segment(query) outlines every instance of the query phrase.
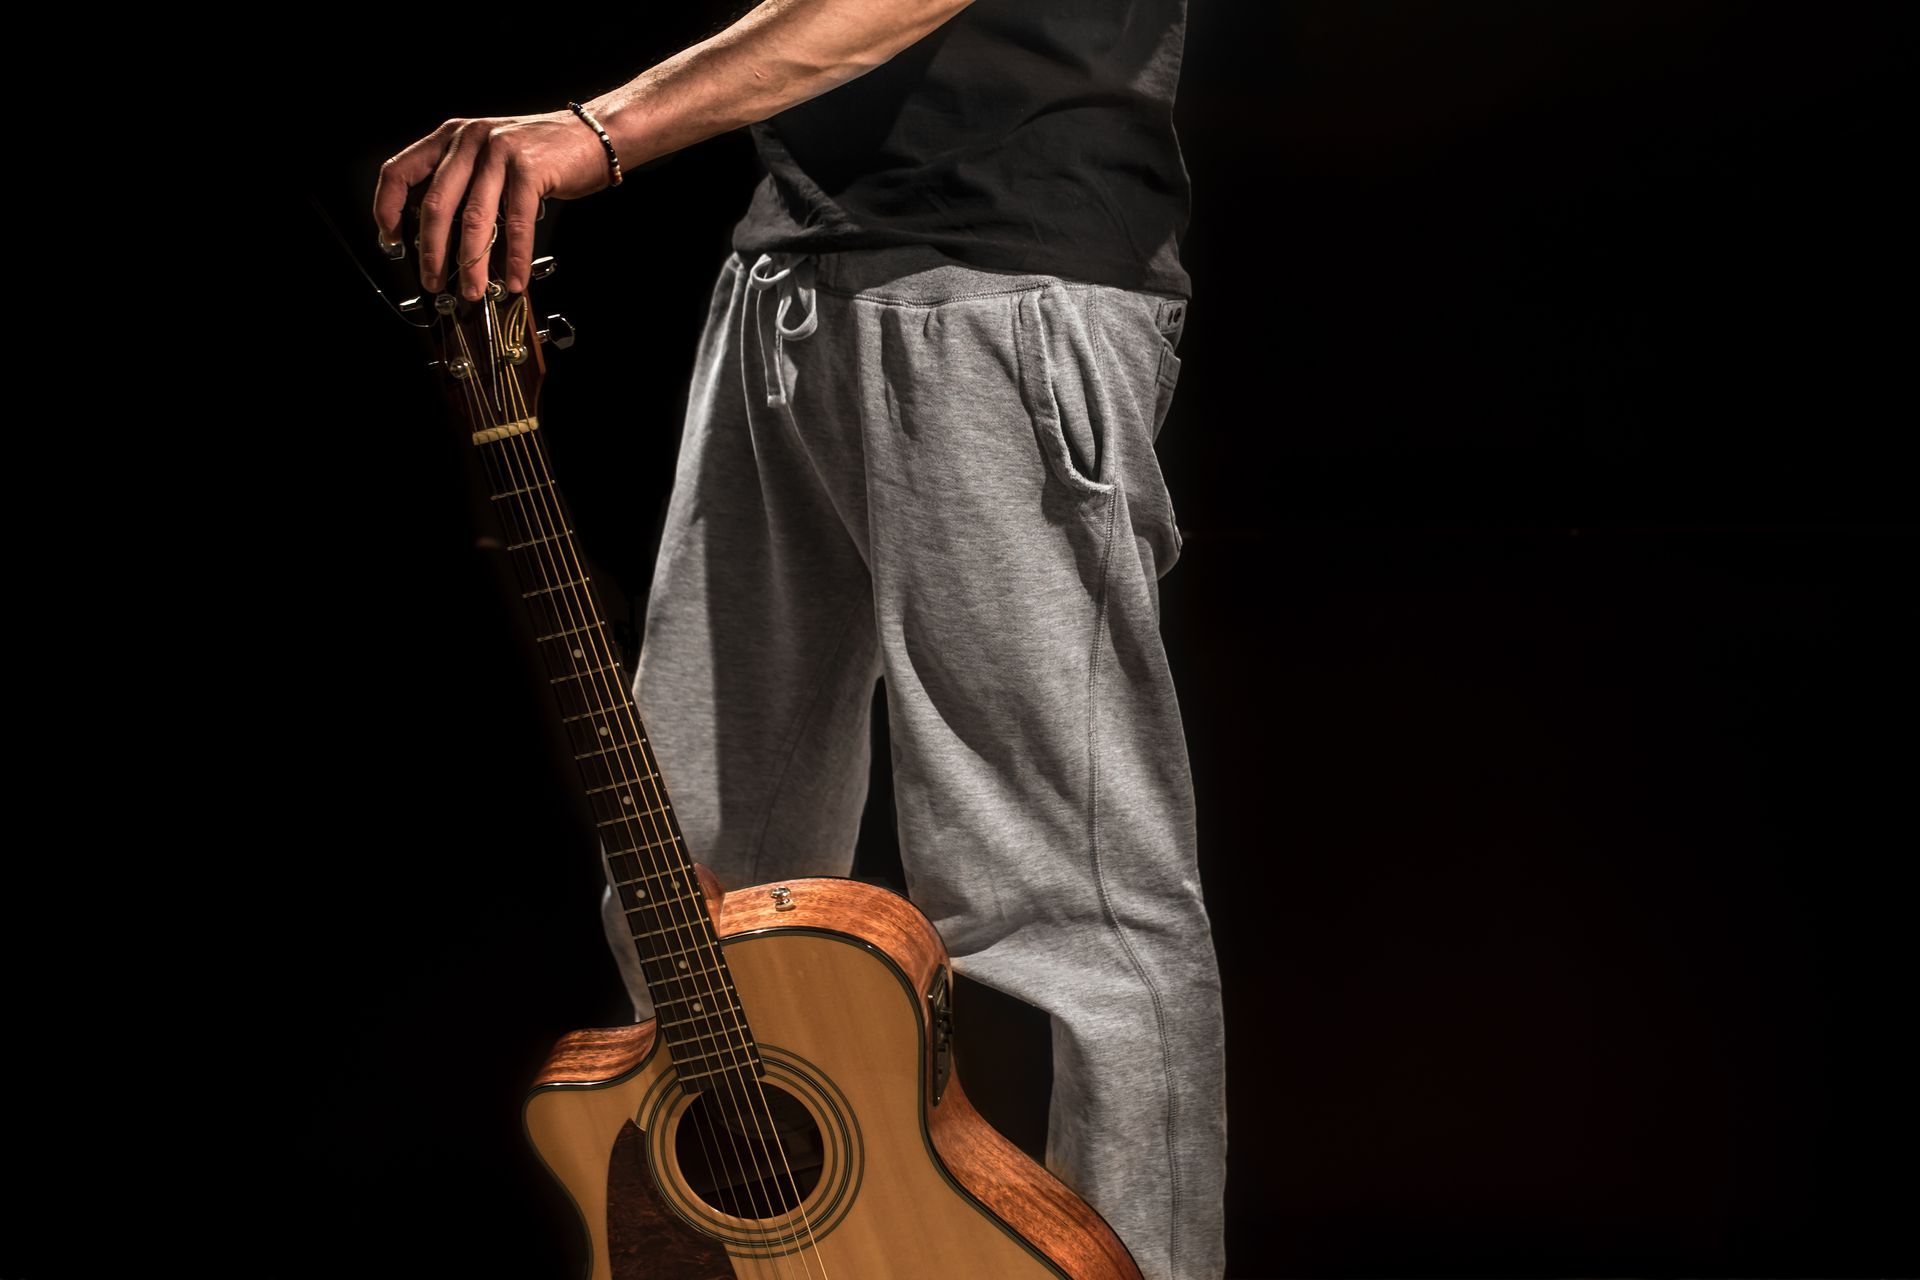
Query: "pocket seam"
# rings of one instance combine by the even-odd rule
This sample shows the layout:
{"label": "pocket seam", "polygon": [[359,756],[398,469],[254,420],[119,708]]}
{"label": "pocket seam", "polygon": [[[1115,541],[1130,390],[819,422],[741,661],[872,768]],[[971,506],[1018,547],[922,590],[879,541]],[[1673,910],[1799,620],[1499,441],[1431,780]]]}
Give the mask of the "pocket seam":
{"label": "pocket seam", "polygon": [[1177,382],[1182,362],[1171,339],[1163,331],[1161,334],[1162,346],[1160,358],[1156,373],[1156,380],[1161,386],[1170,390]]}
{"label": "pocket seam", "polygon": [[[1117,487],[1114,482],[1093,480],[1076,466],[1066,440],[1054,384],[1053,366],[1044,336],[1037,328],[1044,287],[1016,293],[1013,307],[1016,371],[1021,396],[1046,465],[1056,479],[1080,496],[1088,498],[1109,497]],[[1026,313],[1029,298],[1035,313],[1031,321]]]}

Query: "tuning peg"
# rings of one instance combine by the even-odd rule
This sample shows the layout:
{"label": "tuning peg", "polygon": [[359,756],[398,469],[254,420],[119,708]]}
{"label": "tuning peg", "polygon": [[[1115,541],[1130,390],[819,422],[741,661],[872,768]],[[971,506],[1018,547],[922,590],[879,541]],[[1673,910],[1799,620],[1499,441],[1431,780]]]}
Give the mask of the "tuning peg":
{"label": "tuning peg", "polygon": [[573,345],[577,336],[574,326],[563,315],[555,314],[547,318],[547,327],[538,331],[539,338],[558,349],[565,350]]}
{"label": "tuning peg", "polygon": [[549,255],[534,260],[531,265],[531,279],[536,280],[543,280],[552,276],[557,269],[557,261],[553,256]]}
{"label": "tuning peg", "polygon": [[384,234],[377,231],[376,236],[378,245],[381,253],[388,261],[396,261],[404,259],[406,252],[406,247],[404,241],[395,241],[390,243],[385,240]]}
{"label": "tuning peg", "polygon": [[411,314],[422,312],[427,309],[427,300],[422,296],[416,295],[398,304],[398,308],[402,313]]}
{"label": "tuning peg", "polygon": [[536,222],[545,219],[547,208],[547,201],[545,197],[541,197],[538,201],[536,216]]}

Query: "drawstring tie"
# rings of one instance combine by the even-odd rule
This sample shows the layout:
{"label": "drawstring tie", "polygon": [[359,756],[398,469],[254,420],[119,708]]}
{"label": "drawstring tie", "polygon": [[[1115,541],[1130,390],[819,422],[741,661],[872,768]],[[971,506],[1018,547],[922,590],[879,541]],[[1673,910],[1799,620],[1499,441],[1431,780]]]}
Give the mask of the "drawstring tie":
{"label": "drawstring tie", "polygon": [[[804,340],[816,331],[818,320],[813,283],[813,261],[808,255],[795,253],[762,253],[750,268],[748,281],[755,294],[755,325],[766,382],[766,403],[770,408],[787,405],[790,391],[785,382],[785,342]],[[762,301],[770,289],[778,300],[772,325],[773,341],[770,360],[766,347],[767,326],[762,315]],[[805,315],[789,328],[788,319],[797,299]]]}

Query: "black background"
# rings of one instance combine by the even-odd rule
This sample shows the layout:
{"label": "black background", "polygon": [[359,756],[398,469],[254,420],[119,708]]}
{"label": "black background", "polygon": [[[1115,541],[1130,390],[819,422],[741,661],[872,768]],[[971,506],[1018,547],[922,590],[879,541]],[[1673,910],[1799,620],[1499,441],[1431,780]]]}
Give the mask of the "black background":
{"label": "black background", "polygon": [[[1177,120],[1195,190],[1184,374],[1159,445],[1187,544],[1161,595],[1197,786],[1203,870],[1227,983],[1231,1275],[1911,1274],[1915,1057],[1903,1034],[1913,1008],[1913,585],[1909,138],[1895,101],[1892,34],[1845,10],[1702,3],[1193,3]],[[292,385],[262,368],[275,428],[227,435],[257,575],[238,612],[259,619],[214,715],[292,725],[178,798],[224,834],[190,850],[213,895],[195,945],[194,1023],[216,1039],[178,1043],[184,1085],[114,1116],[166,1113],[168,1154],[117,1123],[103,1146],[22,1090],[17,1152],[50,1171],[18,1195],[0,1272],[72,1274],[74,1172],[133,1165],[115,1200],[154,1219],[126,1255],[253,1274],[574,1275],[566,1206],[520,1136],[518,1101],[556,1036],[626,1016],[595,912],[600,875],[495,561],[477,550],[468,460],[409,333],[391,320],[306,201],[314,196],[373,270],[368,206],[378,162],[450,115],[545,110],[604,90],[726,21],[713,6],[633,16],[571,9],[536,36],[456,31],[400,63],[351,26],[304,36],[278,213],[294,250],[284,298],[305,336]],[[640,621],[705,297],[756,173],[740,132],[683,152],[542,224],[562,271],[535,294],[583,332],[552,364],[541,415],[581,533],[616,612]],[[1044,1029],[979,992],[962,1008],[962,1066],[1008,1132],[1031,1145],[1044,1118]],[[879,749],[861,871],[889,875],[893,824]]]}

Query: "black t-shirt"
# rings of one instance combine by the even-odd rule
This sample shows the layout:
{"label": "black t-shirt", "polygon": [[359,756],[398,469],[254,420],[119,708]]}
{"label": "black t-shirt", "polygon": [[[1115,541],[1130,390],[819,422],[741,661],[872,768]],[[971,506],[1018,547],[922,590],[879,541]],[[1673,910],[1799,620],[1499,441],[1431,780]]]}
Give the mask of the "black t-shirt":
{"label": "black t-shirt", "polygon": [[1190,296],[1191,285],[1178,253],[1190,213],[1190,183],[1174,130],[1172,109],[1183,51],[1186,0],[978,0],[875,70],[750,127],[766,174],[732,235],[732,247],[746,255],[927,243],[972,264]]}

